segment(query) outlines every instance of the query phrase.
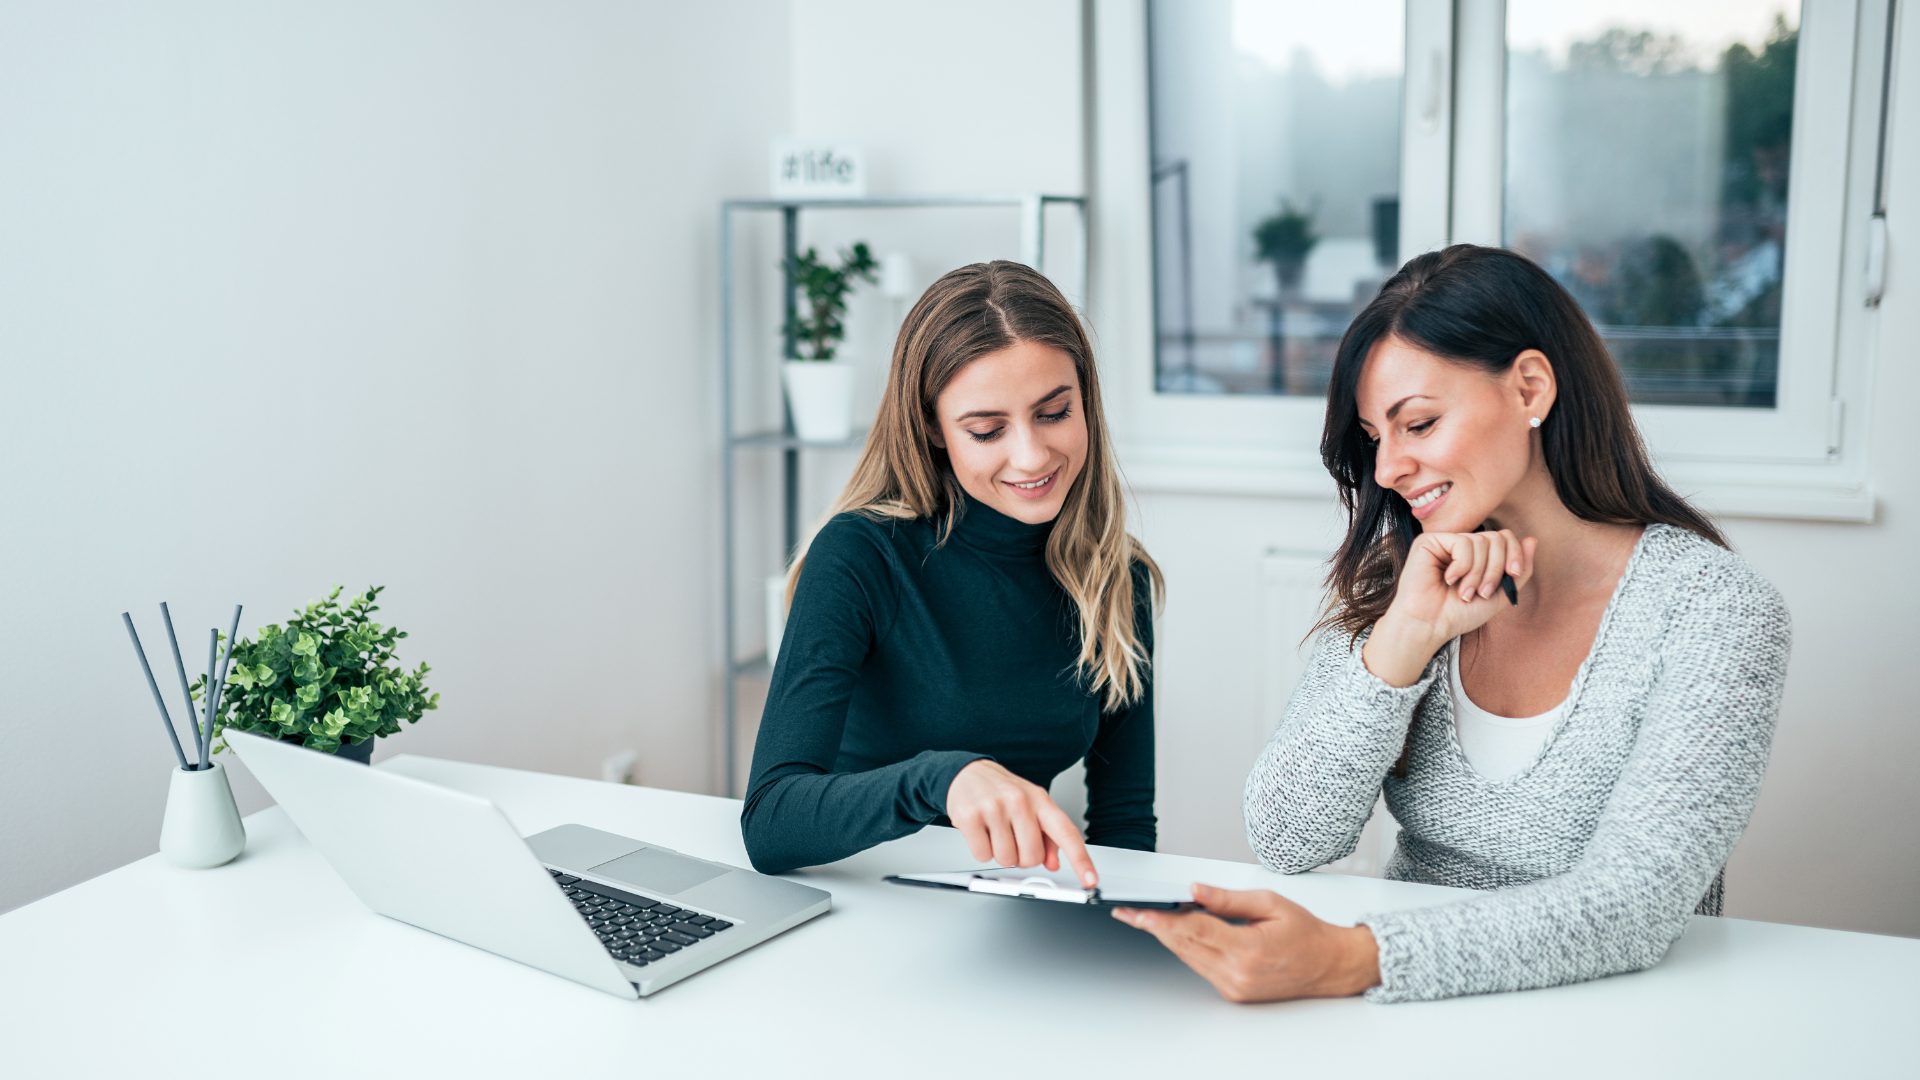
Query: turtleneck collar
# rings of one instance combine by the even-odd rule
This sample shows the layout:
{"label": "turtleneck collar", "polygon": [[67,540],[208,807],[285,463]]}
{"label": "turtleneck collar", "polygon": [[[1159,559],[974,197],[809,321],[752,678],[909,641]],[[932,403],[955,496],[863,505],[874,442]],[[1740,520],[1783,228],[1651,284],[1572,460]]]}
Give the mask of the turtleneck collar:
{"label": "turtleneck collar", "polygon": [[1043,554],[1053,526],[1051,521],[1039,524],[1029,524],[1010,517],[981,502],[963,490],[961,512],[952,534],[971,547],[992,553],[1015,556],[1037,556]]}

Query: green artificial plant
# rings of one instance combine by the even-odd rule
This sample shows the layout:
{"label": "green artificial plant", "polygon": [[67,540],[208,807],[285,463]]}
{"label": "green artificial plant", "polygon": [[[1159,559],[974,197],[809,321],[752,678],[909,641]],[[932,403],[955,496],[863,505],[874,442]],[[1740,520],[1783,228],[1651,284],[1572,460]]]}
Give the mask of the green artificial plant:
{"label": "green artificial plant", "polygon": [[789,317],[785,331],[794,343],[795,359],[830,361],[845,334],[846,299],[857,279],[876,284],[878,265],[866,243],[855,243],[850,250],[842,250],[838,266],[823,261],[813,246],[792,257],[786,269],[802,296],[805,305]]}
{"label": "green artificial plant", "polygon": [[[376,586],[340,605],[341,586],[279,625],[262,626],[254,639],[240,639],[231,650],[225,689],[218,702],[215,732],[231,727],[327,752],[399,731],[401,720],[411,723],[438,706],[440,694],[429,692],[423,681],[430,668],[424,663],[409,672],[395,658],[395,645],[408,634],[371,621],[382,586]],[[204,678],[194,683],[194,696],[199,698]]]}
{"label": "green artificial plant", "polygon": [[1296,285],[1307,256],[1321,239],[1313,230],[1314,212],[1297,208],[1289,201],[1283,199],[1279,211],[1258,223],[1253,232],[1257,260],[1273,263],[1283,291]]}

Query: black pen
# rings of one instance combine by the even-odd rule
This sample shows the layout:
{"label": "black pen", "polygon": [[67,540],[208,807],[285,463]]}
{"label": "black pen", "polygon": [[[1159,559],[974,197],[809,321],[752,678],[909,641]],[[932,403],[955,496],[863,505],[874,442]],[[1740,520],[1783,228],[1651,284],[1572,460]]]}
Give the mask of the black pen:
{"label": "black pen", "polygon": [[1500,586],[1512,606],[1517,606],[1517,586],[1511,575],[1503,574],[1500,581]]}

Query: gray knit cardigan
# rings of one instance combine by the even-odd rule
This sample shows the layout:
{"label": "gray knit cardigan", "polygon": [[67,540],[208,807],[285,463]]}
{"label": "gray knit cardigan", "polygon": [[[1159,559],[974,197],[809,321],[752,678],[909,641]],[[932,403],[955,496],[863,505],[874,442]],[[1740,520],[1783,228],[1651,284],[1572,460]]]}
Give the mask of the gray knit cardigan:
{"label": "gray knit cardigan", "polygon": [[[1575,675],[1563,712],[1532,766],[1502,782],[1481,778],[1464,758],[1455,733],[1443,649],[1412,687],[1391,688],[1364,668],[1359,644],[1337,630],[1320,637],[1306,675],[1246,783],[1244,808],[1250,844],[1264,866],[1287,874],[1306,871],[1350,854],[1381,791],[1401,828],[1388,878],[1492,891],[1485,896],[1362,917],[1377,939],[1382,983],[1365,995],[1375,1002],[1395,1002],[1558,985],[1644,968],[1661,959],[1709,893],[1749,818],[1767,761],[1790,650],[1789,616],[1778,592],[1740,557],[1685,530],[1655,524],[1646,528],[1603,615],[1592,650]],[[1389,773],[1406,748],[1405,776]]]}

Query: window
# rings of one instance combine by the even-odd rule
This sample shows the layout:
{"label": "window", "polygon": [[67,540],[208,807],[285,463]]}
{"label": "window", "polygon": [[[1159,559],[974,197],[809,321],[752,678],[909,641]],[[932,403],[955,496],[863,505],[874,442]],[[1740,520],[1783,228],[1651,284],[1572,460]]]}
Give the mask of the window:
{"label": "window", "polygon": [[1665,11],[1637,3],[1510,0],[1507,7],[1504,243],[1547,267],[1599,326],[1636,402],[1772,409],[1777,397],[1799,11],[1776,0],[1748,0],[1711,7],[1665,4]]}
{"label": "window", "polygon": [[1152,0],[1149,9],[1157,347],[1156,387],[1166,393],[1324,395],[1337,343],[1357,310],[1399,263],[1399,178],[1404,16],[1399,0],[1358,0],[1319,7],[1246,0]]}
{"label": "window", "polygon": [[[1116,376],[1122,447],[1136,485],[1236,464],[1268,478],[1211,487],[1279,491],[1326,489],[1316,452],[1332,351],[1352,315],[1407,256],[1460,240],[1509,246],[1535,257],[1582,301],[1623,366],[1640,424],[1663,468],[1684,490],[1822,487],[1820,517],[1855,517],[1872,505],[1840,405],[1863,394],[1866,365],[1847,349],[1870,317],[1861,299],[1889,12],[1887,0],[1732,0],[1707,6],[1655,0],[1472,0],[1304,5],[1257,0],[1143,0],[1092,5],[1097,264],[1090,308]],[[1761,513],[1780,501],[1740,495]]]}

